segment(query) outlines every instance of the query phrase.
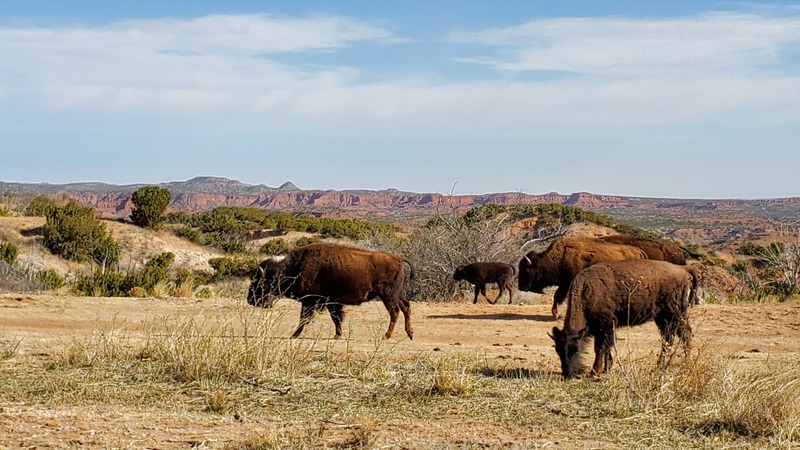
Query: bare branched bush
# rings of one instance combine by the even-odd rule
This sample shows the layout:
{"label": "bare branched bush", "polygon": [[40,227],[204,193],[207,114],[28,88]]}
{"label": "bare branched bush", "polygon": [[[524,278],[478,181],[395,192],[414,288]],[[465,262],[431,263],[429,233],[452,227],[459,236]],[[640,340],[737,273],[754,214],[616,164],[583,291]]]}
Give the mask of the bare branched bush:
{"label": "bare branched bush", "polygon": [[456,216],[439,216],[431,220],[427,225],[416,230],[400,247],[400,253],[414,266],[415,276],[411,297],[416,300],[444,300],[452,298],[456,293],[457,284],[452,277],[454,270],[460,265],[483,261],[505,262],[516,266],[520,245],[520,238],[509,231],[507,216],[503,215],[497,217],[474,221],[468,221]]}
{"label": "bare branched bush", "polygon": [[775,271],[775,282],[779,289],[781,296],[785,300],[795,295],[800,287],[800,233],[787,231],[782,231],[781,235],[783,242],[777,242],[763,249],[759,256],[765,261],[768,266]]}

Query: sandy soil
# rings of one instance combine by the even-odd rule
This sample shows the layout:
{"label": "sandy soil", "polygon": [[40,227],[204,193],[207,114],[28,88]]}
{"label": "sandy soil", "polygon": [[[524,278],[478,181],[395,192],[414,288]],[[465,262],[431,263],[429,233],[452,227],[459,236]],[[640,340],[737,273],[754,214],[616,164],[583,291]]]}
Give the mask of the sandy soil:
{"label": "sandy soil", "polygon": [[[221,416],[143,411],[132,408],[12,405],[0,405],[0,448],[108,448],[211,448],[216,443],[239,439],[258,429],[258,424]],[[203,300],[60,297],[56,296],[4,295],[0,297],[0,340],[21,340],[18,355],[5,363],[59,353],[72,339],[91,335],[95,330],[113,328],[135,335],[143,322],[161,317],[225,319],[242,314],[260,314],[264,312],[242,305],[242,300],[226,299]],[[477,354],[489,359],[500,359],[520,368],[558,372],[558,360],[546,333],[556,323],[549,318],[549,304],[491,305],[482,302],[477,305],[466,303],[433,304],[413,303],[414,341],[405,338],[401,318],[392,340],[399,341],[392,351],[401,354],[441,351]],[[743,364],[771,359],[785,359],[793,364],[800,362],[800,303],[795,302],[738,306],[700,305],[691,314],[697,344],[708,345]],[[375,339],[385,331],[387,316],[382,304],[374,302],[348,309],[345,330],[351,345],[371,348]],[[619,330],[618,358],[637,353],[655,356],[658,349],[658,335],[653,323],[636,328]],[[279,330],[288,336],[296,325],[300,305],[290,300],[282,300],[275,306],[280,314]],[[327,315],[318,315],[303,336],[333,336],[333,327]],[[584,357],[585,366],[592,361]]]}

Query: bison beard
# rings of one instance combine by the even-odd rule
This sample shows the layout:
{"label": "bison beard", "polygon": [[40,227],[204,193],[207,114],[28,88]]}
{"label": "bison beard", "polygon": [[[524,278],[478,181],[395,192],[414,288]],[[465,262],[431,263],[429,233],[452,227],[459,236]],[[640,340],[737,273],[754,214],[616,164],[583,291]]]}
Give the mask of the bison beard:
{"label": "bison beard", "polygon": [[695,304],[700,281],[696,271],[664,261],[642,260],[632,260],[596,264],[582,271],[574,280],[569,290],[567,309],[563,330],[554,327],[551,337],[555,342],[555,347],[560,360],[564,379],[575,375],[579,368],[579,356],[582,339],[591,334],[594,338],[595,358],[592,369],[593,374],[598,375],[609,370],[613,363],[611,351],[615,343],[615,327],[620,326],[634,326],[654,320],[662,336],[662,348],[658,363],[660,368],[666,364],[669,349],[677,335],[686,352],[690,349],[692,331],[688,321],[689,309]]}
{"label": "bison beard", "polygon": [[371,251],[329,243],[317,243],[294,249],[284,258],[279,260],[271,259],[263,260],[252,277],[247,300],[252,306],[271,307],[276,297],[284,296],[301,302],[300,322],[292,337],[298,337],[317,311],[327,308],[335,327],[334,339],[341,337],[344,314],[343,305],[356,305],[380,297],[389,313],[390,320],[385,339],[391,337],[400,312],[404,314],[405,330],[409,338],[413,339],[410,304],[403,294],[405,275],[404,260],[388,253]]}

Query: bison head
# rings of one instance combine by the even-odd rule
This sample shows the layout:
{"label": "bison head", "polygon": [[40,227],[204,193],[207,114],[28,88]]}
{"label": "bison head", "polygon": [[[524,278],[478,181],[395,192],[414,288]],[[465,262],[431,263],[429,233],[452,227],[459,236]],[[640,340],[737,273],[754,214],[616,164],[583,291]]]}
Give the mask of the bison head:
{"label": "bison head", "polygon": [[544,288],[550,284],[545,283],[542,265],[540,255],[535,252],[530,252],[520,260],[518,268],[518,287],[520,291],[525,291],[534,292],[540,294],[544,294]]}
{"label": "bison head", "polygon": [[547,334],[555,341],[555,349],[560,359],[563,377],[566,379],[574,377],[578,373],[580,366],[580,358],[581,342],[587,333],[586,328],[577,334],[570,334],[566,331],[553,326],[553,334]]}
{"label": "bison head", "polygon": [[455,270],[453,275],[453,279],[456,281],[464,280],[466,275],[465,270],[466,266],[464,265],[459,265]]}
{"label": "bison head", "polygon": [[283,270],[283,263],[282,259],[266,259],[257,267],[251,278],[251,284],[248,290],[247,301],[249,305],[267,308],[273,306],[274,302],[278,295],[282,292],[280,284]]}

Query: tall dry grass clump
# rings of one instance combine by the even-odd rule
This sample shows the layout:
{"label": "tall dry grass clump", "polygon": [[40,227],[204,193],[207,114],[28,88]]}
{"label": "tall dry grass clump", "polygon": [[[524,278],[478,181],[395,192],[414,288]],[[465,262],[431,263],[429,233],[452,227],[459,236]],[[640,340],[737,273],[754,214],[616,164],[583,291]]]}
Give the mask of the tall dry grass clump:
{"label": "tall dry grass clump", "polygon": [[676,355],[665,370],[657,370],[654,356],[639,357],[627,356],[618,358],[616,367],[598,383],[590,383],[584,387],[598,400],[591,405],[600,415],[624,419],[638,418],[645,421],[668,420],[674,427],[705,436],[721,434],[768,440],[772,445],[792,447],[800,438],[800,368],[795,364],[757,366],[745,368],[726,361],[705,342],[685,357]]}
{"label": "tall dry grass clump", "polygon": [[792,366],[785,365],[778,367],[772,367],[767,371],[760,370],[754,373],[739,371],[732,371],[725,374],[721,388],[715,393],[714,403],[717,407],[713,415],[704,425],[713,428],[720,428],[746,437],[770,437],[775,443],[784,444],[800,441],[800,370],[794,361]]}

